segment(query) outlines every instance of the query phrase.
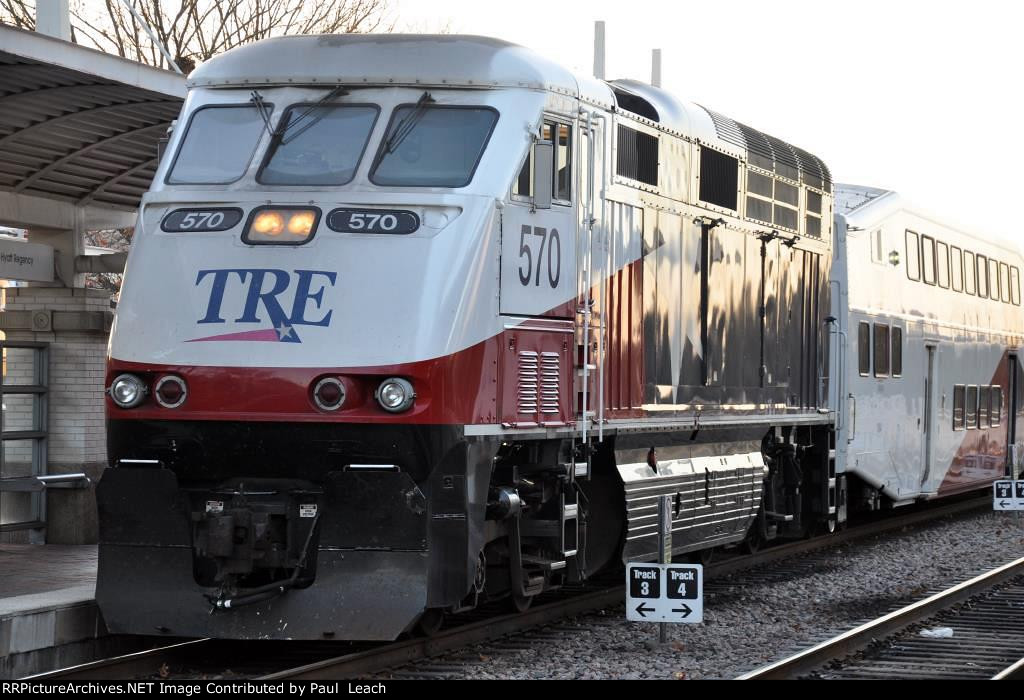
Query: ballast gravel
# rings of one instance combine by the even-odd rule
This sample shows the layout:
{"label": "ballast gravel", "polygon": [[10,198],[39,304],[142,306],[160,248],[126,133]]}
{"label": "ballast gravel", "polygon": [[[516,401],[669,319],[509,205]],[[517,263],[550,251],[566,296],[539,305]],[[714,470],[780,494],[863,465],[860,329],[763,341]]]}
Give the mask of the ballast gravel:
{"label": "ballast gravel", "polygon": [[1024,520],[1014,513],[986,513],[957,516],[846,544],[705,582],[704,624],[669,626],[669,644],[657,646],[658,625],[626,622],[623,604],[395,670],[394,677],[424,677],[493,679],[730,679],[1011,560],[1024,556]]}

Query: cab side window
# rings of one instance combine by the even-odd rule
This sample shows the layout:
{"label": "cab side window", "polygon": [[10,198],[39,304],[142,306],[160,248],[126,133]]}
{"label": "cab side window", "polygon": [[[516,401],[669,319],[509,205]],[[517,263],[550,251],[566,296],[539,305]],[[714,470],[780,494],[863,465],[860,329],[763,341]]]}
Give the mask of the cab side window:
{"label": "cab side window", "polygon": [[[552,142],[554,146],[552,193],[552,199],[557,204],[570,205],[572,197],[572,125],[545,119],[538,134],[539,140]],[[522,168],[513,186],[512,195],[528,198],[533,196],[532,167],[532,152],[528,152]]]}

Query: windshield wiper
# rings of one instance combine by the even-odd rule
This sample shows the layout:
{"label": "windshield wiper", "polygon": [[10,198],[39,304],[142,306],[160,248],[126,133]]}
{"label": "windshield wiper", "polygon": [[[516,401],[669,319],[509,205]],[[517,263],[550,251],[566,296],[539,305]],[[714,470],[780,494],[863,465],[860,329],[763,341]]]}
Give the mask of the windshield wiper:
{"label": "windshield wiper", "polygon": [[251,93],[250,100],[255,106],[264,123],[266,131],[272,135],[273,135],[274,131],[271,125],[270,120],[271,116],[270,109],[265,103],[261,94],[254,89]]}
{"label": "windshield wiper", "polygon": [[[335,98],[341,97],[349,94],[347,90],[339,86],[333,89],[326,95],[316,103],[308,107],[304,112],[284,126],[279,128],[279,133],[276,135],[280,138],[281,146],[295,140],[300,135],[320,121],[325,116],[323,112],[314,116],[310,117],[313,112]],[[296,132],[286,139],[289,131],[293,129],[309,116],[309,122]]]}
{"label": "windshield wiper", "polygon": [[[271,128],[271,114],[270,109],[258,91],[252,91],[250,101],[253,102],[264,122],[266,129],[273,139],[279,139],[282,146],[291,141],[323,119],[323,113],[310,117],[313,112],[330,101],[349,94],[345,88],[339,86],[332,89],[329,93],[313,104],[309,106],[298,116],[287,123],[279,125],[277,129]],[[285,138],[293,128],[307,118],[310,120],[296,133],[290,134],[291,138]]]}
{"label": "windshield wiper", "polygon": [[428,105],[436,102],[428,92],[424,92],[415,105],[412,112],[404,117],[397,125],[391,135],[385,143],[384,150],[386,154],[390,154],[394,152],[414,129],[425,113]]}

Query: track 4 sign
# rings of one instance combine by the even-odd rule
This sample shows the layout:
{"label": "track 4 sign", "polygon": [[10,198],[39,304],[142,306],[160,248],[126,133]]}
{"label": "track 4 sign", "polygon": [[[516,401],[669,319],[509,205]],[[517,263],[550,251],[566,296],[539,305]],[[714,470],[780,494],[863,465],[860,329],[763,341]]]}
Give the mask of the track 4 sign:
{"label": "track 4 sign", "polygon": [[647,622],[701,623],[703,619],[703,566],[695,564],[650,564],[632,563],[627,565],[626,596],[627,619],[631,621]]}
{"label": "track 4 sign", "polygon": [[1024,510],[1024,480],[1001,480],[993,483],[993,508],[997,511],[1016,511]]}

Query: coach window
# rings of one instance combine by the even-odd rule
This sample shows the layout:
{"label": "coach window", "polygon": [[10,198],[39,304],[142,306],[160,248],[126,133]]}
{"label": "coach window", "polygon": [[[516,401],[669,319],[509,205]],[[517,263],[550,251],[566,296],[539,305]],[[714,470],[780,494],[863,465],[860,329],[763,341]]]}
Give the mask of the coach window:
{"label": "coach window", "polygon": [[989,286],[989,296],[992,300],[999,301],[1000,297],[1000,288],[999,265],[997,260],[989,258],[988,262],[989,276],[988,282]]}
{"label": "coach window", "polygon": [[963,257],[962,250],[956,246],[952,246],[950,250],[951,252],[951,283],[953,291],[959,292],[963,292]]}
{"label": "coach window", "polygon": [[1002,392],[1000,386],[991,386],[991,407],[990,418],[992,427],[996,427],[1000,426],[1002,417],[1001,413],[1003,400]]}
{"label": "coach window", "polygon": [[988,298],[988,271],[987,258],[980,254],[976,256],[977,264],[977,293],[980,298]]}
{"label": "coach window", "polygon": [[917,234],[907,229],[906,235],[907,271],[908,278],[913,281],[920,281],[920,247],[919,238]]}
{"label": "coach window", "polygon": [[1020,277],[1019,267],[1011,266],[1010,269],[1010,284],[1011,300],[1012,304],[1020,306],[1021,302]]}
{"label": "coach window", "polygon": [[893,377],[898,377],[902,376],[902,328],[894,325],[891,330],[891,372]]}
{"label": "coach window", "polygon": [[963,430],[965,426],[965,418],[964,414],[965,408],[965,385],[955,385],[953,395],[953,430],[958,431]]}
{"label": "coach window", "polygon": [[940,242],[936,242],[937,254],[937,278],[938,284],[941,288],[948,289],[950,285],[949,258],[949,247],[944,243]]}
{"label": "coach window", "polygon": [[936,281],[936,269],[935,240],[927,236],[922,236],[922,278],[925,283],[931,285],[935,285]]}
{"label": "coach window", "polygon": [[976,295],[976,263],[974,253],[964,250],[964,292],[971,295]]}
{"label": "coach window", "polygon": [[885,377],[890,375],[890,339],[889,326],[884,324],[874,324],[874,375],[877,377]]}
{"label": "coach window", "polygon": [[966,418],[966,427],[968,430],[978,428],[977,418],[978,390],[978,386],[968,386],[966,390],[965,412]]}
{"label": "coach window", "polygon": [[977,422],[979,429],[990,427],[989,419],[990,401],[990,386],[980,386],[978,392],[978,413]]}
{"label": "coach window", "polygon": [[861,376],[869,376],[871,369],[870,338],[870,325],[865,322],[860,322],[858,329],[858,346],[859,372]]}
{"label": "coach window", "polygon": [[882,236],[882,229],[877,229],[870,234],[871,250],[871,259],[873,263],[880,264],[885,264],[885,257],[883,253]]}
{"label": "coach window", "polygon": [[1011,299],[1010,289],[1009,266],[1005,263],[1000,262],[999,265],[1000,291],[1000,297],[1002,302],[1009,303]]}

